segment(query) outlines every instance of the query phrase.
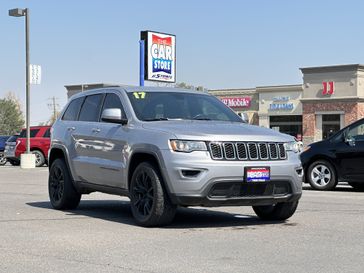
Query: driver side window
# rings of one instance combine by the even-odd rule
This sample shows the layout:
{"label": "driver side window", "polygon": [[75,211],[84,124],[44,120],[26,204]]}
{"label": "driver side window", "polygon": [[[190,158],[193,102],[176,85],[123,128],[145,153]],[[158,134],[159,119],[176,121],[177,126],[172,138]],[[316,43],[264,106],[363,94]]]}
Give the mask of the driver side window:
{"label": "driver side window", "polygon": [[352,138],[356,141],[364,141],[364,122],[360,124],[353,127],[349,129],[347,136],[348,138]]}

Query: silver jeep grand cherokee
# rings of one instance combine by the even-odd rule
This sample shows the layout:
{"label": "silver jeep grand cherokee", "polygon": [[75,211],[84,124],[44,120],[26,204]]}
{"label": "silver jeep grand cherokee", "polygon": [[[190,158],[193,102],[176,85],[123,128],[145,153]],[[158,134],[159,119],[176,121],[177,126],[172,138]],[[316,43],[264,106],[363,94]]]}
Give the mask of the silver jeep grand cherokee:
{"label": "silver jeep grand cherokee", "polygon": [[276,132],[272,130],[246,124],[234,112],[215,97],[201,92],[169,88],[133,87],[110,87],[86,92],[73,96],[52,128],[52,140],[49,155],[49,195],[52,206],[57,209],[73,209],[78,206],[82,194],[86,194],[96,191],[130,197],[132,214],[139,225],[146,226],[155,226],[169,224],[173,219],[177,206],[211,206],[250,205],[261,219],[270,220],[284,220],[292,216],[296,210],[301,193],[303,172],[298,155],[298,147],[293,137]]}

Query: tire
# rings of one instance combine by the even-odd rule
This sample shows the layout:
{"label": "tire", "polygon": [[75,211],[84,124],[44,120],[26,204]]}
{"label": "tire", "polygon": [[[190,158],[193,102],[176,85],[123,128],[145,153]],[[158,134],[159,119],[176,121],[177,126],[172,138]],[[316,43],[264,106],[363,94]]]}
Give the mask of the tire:
{"label": "tire", "polygon": [[262,206],[253,206],[253,209],[256,214],[260,219],[264,220],[283,221],[289,218],[294,214],[296,210],[298,205],[298,201],[294,201],[296,202],[291,202],[279,203],[274,205]]}
{"label": "tire", "polygon": [[359,183],[351,182],[349,183],[348,183],[354,190],[359,191],[364,191],[364,183]]}
{"label": "tire", "polygon": [[75,209],[78,205],[81,198],[81,194],[77,192],[74,186],[68,169],[63,159],[56,159],[52,164],[49,172],[48,187],[49,196],[52,207],[59,210]]}
{"label": "tire", "polygon": [[7,160],[7,159],[2,151],[1,153],[0,151],[0,166],[2,166],[6,164]]}
{"label": "tire", "polygon": [[333,190],[336,186],[338,182],[337,179],[335,170],[333,166],[327,161],[323,160],[319,160],[314,162],[308,168],[306,176],[308,181],[312,188],[316,189],[317,190]]}
{"label": "tire", "polygon": [[158,169],[152,164],[148,162],[143,162],[138,165],[133,174],[131,179],[129,192],[131,203],[131,211],[137,223],[142,226],[146,227],[167,225],[172,222],[176,212],[176,206],[171,203],[162,184],[163,181]]}
{"label": "tire", "polygon": [[12,166],[19,166],[20,165],[20,161],[18,160],[8,160]]}
{"label": "tire", "polygon": [[40,167],[44,165],[45,163],[45,158],[42,152],[38,150],[34,150],[31,152],[35,155],[36,159],[35,165],[36,167]]}

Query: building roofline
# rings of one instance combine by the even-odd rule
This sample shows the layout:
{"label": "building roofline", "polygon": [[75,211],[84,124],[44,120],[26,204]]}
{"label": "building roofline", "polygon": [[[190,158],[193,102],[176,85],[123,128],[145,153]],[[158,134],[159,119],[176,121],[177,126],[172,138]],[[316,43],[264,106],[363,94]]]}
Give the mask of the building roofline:
{"label": "building roofline", "polygon": [[293,91],[303,91],[303,85],[301,84],[293,84],[291,85],[285,85],[267,86],[260,86],[256,87],[257,92],[275,92],[280,91],[284,92]]}
{"label": "building roofline", "polygon": [[352,71],[358,71],[356,70],[364,71],[364,65],[362,64],[347,64],[345,65],[335,65],[325,66],[309,67],[299,68],[303,74],[316,73],[326,73],[333,72]]}

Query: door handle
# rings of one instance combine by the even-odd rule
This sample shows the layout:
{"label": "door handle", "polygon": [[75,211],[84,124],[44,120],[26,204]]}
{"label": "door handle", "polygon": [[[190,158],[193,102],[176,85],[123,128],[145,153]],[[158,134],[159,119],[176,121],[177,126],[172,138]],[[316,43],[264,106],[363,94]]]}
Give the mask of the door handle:
{"label": "door handle", "polygon": [[68,127],[67,130],[69,131],[73,131],[77,128],[73,127]]}
{"label": "door handle", "polygon": [[92,132],[96,133],[100,133],[98,132],[102,131],[98,128],[94,128],[93,127]]}

